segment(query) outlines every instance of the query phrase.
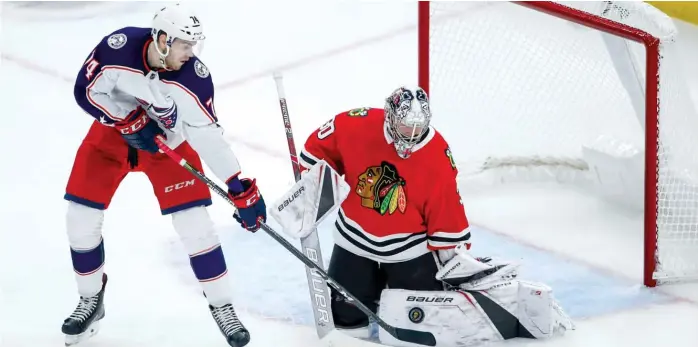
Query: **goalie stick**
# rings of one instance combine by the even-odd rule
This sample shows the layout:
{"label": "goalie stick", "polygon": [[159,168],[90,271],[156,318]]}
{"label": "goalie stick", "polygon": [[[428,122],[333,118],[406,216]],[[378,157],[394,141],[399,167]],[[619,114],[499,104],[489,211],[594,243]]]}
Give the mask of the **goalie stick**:
{"label": "goalie stick", "polygon": [[[335,327],[331,310],[331,299],[330,292],[325,282],[314,273],[311,268],[306,266],[306,276],[308,283],[308,287],[315,321],[316,331],[319,337],[322,338],[332,331]],[[299,166],[290,120],[283,82],[283,76],[276,71],[273,75],[276,85],[280,108],[284,123],[285,130],[287,137],[288,147],[295,179],[296,183],[301,179],[300,164]],[[320,268],[324,269],[324,263],[321,251],[317,230],[313,230],[310,234],[301,239],[301,248],[303,253],[317,264]]]}
{"label": "goalie stick", "polygon": [[[396,339],[407,342],[429,346],[436,346],[436,341],[433,333],[395,327],[388,324],[372,311],[365,305],[330,277],[324,269],[320,267],[312,260],[306,256],[283,237],[281,236],[264,222],[260,222],[260,228],[290,252],[307,266],[313,270],[313,274],[322,278],[348,301],[354,305],[365,314],[374,320],[381,327]],[[228,195],[227,191],[222,188],[201,172],[191,165],[180,155],[167,146],[165,139],[161,136],[156,136],[155,141],[161,151],[193,175],[217,194],[233,206],[235,206],[233,202]]]}

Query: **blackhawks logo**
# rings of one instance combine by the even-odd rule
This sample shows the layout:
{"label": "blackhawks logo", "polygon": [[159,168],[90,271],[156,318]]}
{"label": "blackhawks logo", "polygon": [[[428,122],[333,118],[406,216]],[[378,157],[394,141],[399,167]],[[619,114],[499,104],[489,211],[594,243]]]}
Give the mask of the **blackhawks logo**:
{"label": "blackhawks logo", "polygon": [[347,115],[351,117],[363,117],[367,115],[368,113],[369,108],[368,107],[364,107],[362,108],[356,108],[349,111],[348,111]]}
{"label": "blackhawks logo", "polygon": [[453,157],[450,147],[447,147],[445,151],[445,154],[448,158],[451,166],[453,170],[457,169],[457,165]]}
{"label": "blackhawks logo", "polygon": [[403,178],[399,176],[394,165],[384,161],[380,166],[376,166],[368,167],[358,178],[358,182],[355,191],[361,198],[361,203],[364,207],[373,209],[382,215],[388,214],[391,215],[397,210],[401,213],[405,212],[407,202],[404,187],[406,183]]}

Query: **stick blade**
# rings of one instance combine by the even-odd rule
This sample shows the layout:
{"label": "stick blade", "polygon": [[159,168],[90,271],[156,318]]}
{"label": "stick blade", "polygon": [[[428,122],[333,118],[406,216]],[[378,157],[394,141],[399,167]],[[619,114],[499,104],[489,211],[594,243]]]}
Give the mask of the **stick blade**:
{"label": "stick blade", "polygon": [[436,341],[435,337],[432,333],[414,330],[398,328],[396,326],[394,337],[402,341],[409,342],[426,346],[436,346]]}

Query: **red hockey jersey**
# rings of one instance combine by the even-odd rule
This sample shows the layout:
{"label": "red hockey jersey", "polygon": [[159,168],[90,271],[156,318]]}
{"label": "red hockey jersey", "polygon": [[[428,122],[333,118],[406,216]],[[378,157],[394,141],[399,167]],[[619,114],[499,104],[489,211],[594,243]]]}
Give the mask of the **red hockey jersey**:
{"label": "red hockey jersey", "polygon": [[337,245],[355,254],[380,262],[399,262],[413,259],[432,250],[449,248],[469,239],[468,223],[456,183],[457,169],[447,142],[434,128],[430,127],[426,137],[414,148],[411,156],[406,159],[399,158],[393,146],[392,140],[384,125],[384,110],[375,108],[360,108],[340,113],[310,135],[300,155],[300,165],[308,169],[322,158],[343,176],[352,190],[342,205],[335,225],[334,240]]}

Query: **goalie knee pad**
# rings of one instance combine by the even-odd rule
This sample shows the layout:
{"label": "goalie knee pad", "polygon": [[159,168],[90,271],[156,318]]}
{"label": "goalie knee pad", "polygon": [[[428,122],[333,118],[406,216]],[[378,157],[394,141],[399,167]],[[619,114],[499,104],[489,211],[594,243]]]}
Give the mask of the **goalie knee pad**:
{"label": "goalie knee pad", "polygon": [[104,213],[103,211],[72,202],[68,202],[68,207],[66,215],[66,226],[71,254],[71,259],[80,296],[90,297],[94,295],[100,291],[102,287],[102,278],[104,262],[104,246],[102,238],[102,228]]}
{"label": "goalie knee pad", "polygon": [[198,206],[171,214],[173,225],[190,259],[190,265],[196,277],[199,281],[210,304],[220,306],[230,302],[230,291],[227,274],[227,267],[219,239],[213,227],[213,223],[204,207]]}

